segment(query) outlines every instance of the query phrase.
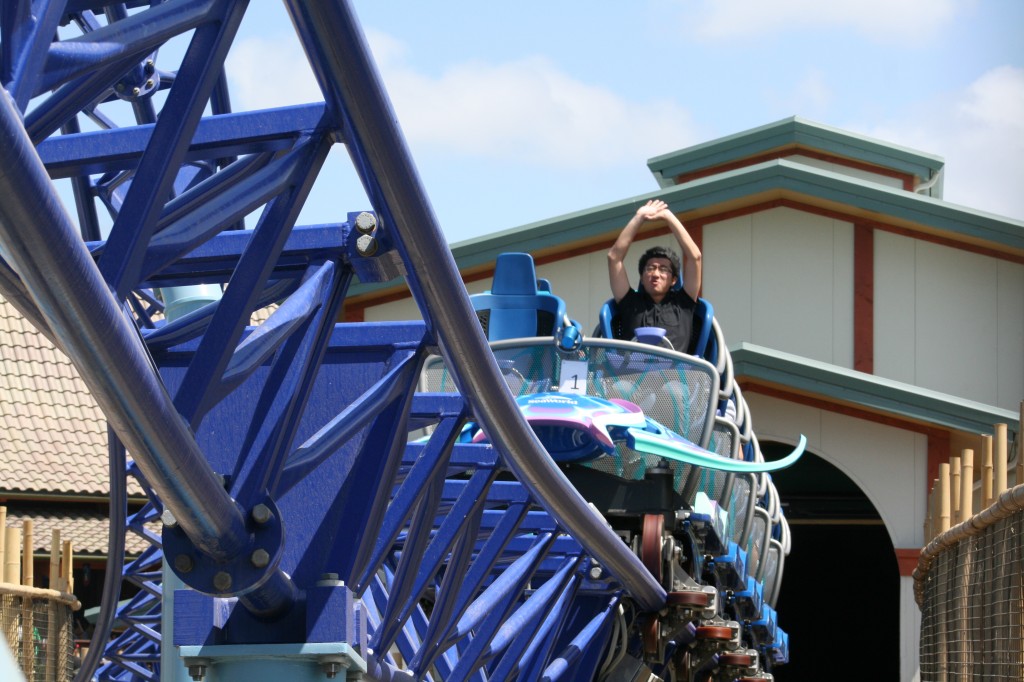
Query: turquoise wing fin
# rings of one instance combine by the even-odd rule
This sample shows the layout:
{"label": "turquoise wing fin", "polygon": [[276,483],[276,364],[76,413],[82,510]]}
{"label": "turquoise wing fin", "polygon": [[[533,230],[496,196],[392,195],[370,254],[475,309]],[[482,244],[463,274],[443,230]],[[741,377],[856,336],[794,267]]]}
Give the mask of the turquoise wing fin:
{"label": "turquoise wing fin", "polygon": [[724,457],[681,439],[636,428],[629,428],[627,432],[627,445],[632,449],[684,463],[726,472],[741,473],[754,473],[771,472],[787,468],[797,462],[806,448],[806,437],[802,435],[796,448],[784,458],[768,462],[750,462]]}

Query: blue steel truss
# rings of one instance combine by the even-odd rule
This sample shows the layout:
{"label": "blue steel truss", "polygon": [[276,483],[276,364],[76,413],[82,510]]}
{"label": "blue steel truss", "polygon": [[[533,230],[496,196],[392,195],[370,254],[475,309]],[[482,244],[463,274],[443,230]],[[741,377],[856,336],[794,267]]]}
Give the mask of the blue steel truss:
{"label": "blue steel truss", "polygon": [[[77,679],[156,680],[178,646],[197,677],[217,651],[227,661],[257,654],[312,657],[327,675],[364,668],[372,679],[489,680],[586,680],[614,671],[617,680],[654,672],[666,679],[772,679],[765,671],[788,658],[788,638],[777,626],[774,604],[790,537],[770,477],[676,468],[681,505],[633,519],[621,536],[585,502],[524,422],[488,345],[424,193],[352,11],[343,0],[283,0],[324,97],[319,103],[269,110],[232,112],[224,64],[249,2],[242,0],[11,0],[0,5],[0,293],[72,359],[109,421],[112,528],[104,605],[88,657]],[[711,379],[702,444],[725,456],[758,460],[761,453],[716,320],[700,367]],[[300,211],[333,145],[345,146],[371,206],[341,207],[335,224],[295,225]],[[371,283],[403,277],[422,313],[423,322],[337,324],[352,278]],[[438,353],[458,393],[417,392],[429,356]],[[184,314],[171,313],[173,294],[199,284],[222,292]],[[573,475],[594,497],[606,494],[607,473],[583,469]],[[142,510],[127,514],[125,488],[130,475],[150,498]],[[124,564],[126,533],[144,537],[149,549]],[[484,429],[489,443],[463,443],[459,434],[470,419]],[[168,64],[161,47],[179,37],[188,43],[180,62]],[[66,211],[54,182],[67,180],[73,194],[73,214]],[[123,581],[135,594],[115,611]],[[115,617],[130,626],[110,640]],[[659,464],[629,469],[657,477]]]}
{"label": "blue steel truss", "polygon": [[[663,605],[666,591],[561,476],[521,418],[488,349],[431,210],[352,12],[344,1],[284,1],[323,93],[323,103],[267,111],[231,112],[224,63],[248,3],[243,0],[90,1],[24,0],[0,4],[0,245],[0,292],[71,357],[111,424],[112,517],[152,546],[123,570],[139,592],[118,614],[132,625],[106,648],[96,646],[79,678],[158,679],[163,560],[190,589],[179,593],[175,645],[357,642],[372,675],[385,679],[401,674],[450,679],[586,679],[596,670],[624,597],[648,611]],[[372,205],[370,220],[341,212],[335,225],[295,226],[299,212],[333,144],[344,144]],[[378,282],[404,275],[425,323],[336,325],[352,277]],[[224,296],[179,319],[164,319],[159,291],[195,284],[220,285]],[[413,394],[424,358],[437,350],[449,361],[464,397]],[[152,502],[130,519],[123,515],[124,450]],[[456,445],[454,437],[470,414],[489,430],[494,446]],[[165,64],[159,48],[182,35],[189,44],[179,64]],[[69,179],[74,196],[73,215],[66,212],[53,181]],[[407,448],[407,432],[431,424],[429,440]],[[117,602],[115,584],[107,586],[105,605]],[[122,554],[123,538],[114,537],[112,556]]]}

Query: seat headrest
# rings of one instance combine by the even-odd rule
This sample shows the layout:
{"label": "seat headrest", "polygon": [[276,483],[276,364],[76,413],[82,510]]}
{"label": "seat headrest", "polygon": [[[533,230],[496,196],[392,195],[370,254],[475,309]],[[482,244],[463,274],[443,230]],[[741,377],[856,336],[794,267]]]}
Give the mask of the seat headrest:
{"label": "seat headrest", "polygon": [[528,295],[537,293],[535,266],[531,255],[527,253],[503,253],[498,256],[491,290],[492,295]]}

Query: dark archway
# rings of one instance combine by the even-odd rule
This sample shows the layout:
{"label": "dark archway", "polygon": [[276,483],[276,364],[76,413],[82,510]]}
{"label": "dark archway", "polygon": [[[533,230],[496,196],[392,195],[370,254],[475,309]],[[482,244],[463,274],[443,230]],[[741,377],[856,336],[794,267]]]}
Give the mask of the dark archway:
{"label": "dark archway", "polygon": [[[891,539],[875,507],[856,484],[839,469],[818,456],[808,453],[793,467],[772,475],[792,533],[792,551],[785,561],[783,580],[777,604],[780,625],[790,636],[790,663],[772,671],[779,682],[825,679],[832,681],[872,679],[879,682],[900,680],[899,569]],[[787,453],[791,446],[772,443],[760,443],[766,459],[775,459]]]}

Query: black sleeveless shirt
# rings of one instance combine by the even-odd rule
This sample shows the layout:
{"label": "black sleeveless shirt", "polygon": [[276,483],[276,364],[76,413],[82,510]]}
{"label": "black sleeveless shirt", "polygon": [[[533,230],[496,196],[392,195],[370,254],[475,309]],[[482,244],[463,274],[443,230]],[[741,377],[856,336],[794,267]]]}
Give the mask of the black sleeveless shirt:
{"label": "black sleeveless shirt", "polygon": [[642,327],[660,327],[666,329],[666,336],[677,352],[691,353],[691,338],[696,302],[682,289],[669,291],[661,302],[657,304],[642,287],[639,291],[631,290],[616,304],[621,324],[621,339],[630,340],[635,336],[635,329]]}

